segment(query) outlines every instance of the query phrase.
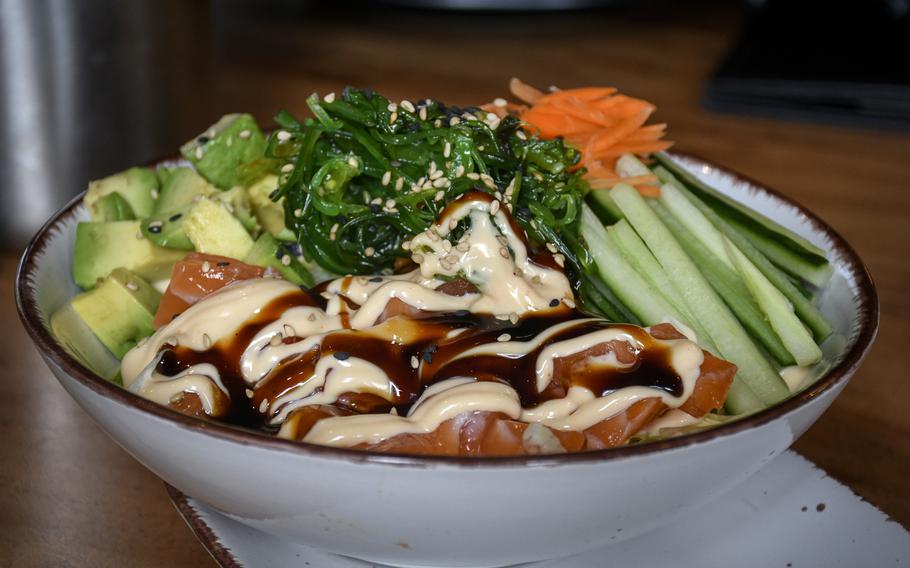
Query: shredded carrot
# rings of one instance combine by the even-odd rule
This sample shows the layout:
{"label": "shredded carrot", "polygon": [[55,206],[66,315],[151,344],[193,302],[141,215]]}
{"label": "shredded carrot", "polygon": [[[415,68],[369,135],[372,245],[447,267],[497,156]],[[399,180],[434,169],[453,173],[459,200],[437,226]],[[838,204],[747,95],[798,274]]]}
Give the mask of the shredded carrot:
{"label": "shredded carrot", "polygon": [[616,160],[625,153],[644,157],[669,148],[672,142],[662,140],[666,130],[666,123],[644,125],[656,109],[652,103],[620,94],[613,87],[588,87],[560,90],[545,93],[513,77],[510,83],[510,90],[514,96],[528,105],[509,105],[507,111],[518,116],[526,123],[528,129],[545,139],[562,137],[581,151],[581,165],[587,169],[585,176],[595,189],[611,187],[621,181],[631,184],[645,195],[659,195],[658,181],[653,176],[639,176],[632,178],[621,178],[615,170]]}

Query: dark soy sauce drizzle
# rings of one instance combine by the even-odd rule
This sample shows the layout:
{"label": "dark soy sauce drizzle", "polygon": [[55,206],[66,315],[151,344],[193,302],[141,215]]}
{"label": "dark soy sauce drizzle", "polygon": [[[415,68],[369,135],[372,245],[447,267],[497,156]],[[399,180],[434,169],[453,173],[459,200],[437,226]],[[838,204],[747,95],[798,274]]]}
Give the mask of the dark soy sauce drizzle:
{"label": "dark soy sauce drizzle", "polygon": [[[320,346],[282,361],[255,390],[252,399],[245,394],[248,388],[240,372],[240,358],[255,335],[289,308],[300,306],[325,307],[325,301],[317,291],[302,290],[279,297],[265,306],[230,338],[221,340],[208,350],[199,352],[184,347],[166,348],[157,367],[158,372],[170,377],[195,364],[210,363],[216,367],[230,396],[230,409],[221,419],[240,426],[275,431],[258,407],[264,399],[270,403],[311,377],[320,358],[333,356],[340,361],[353,357],[369,361],[383,370],[392,382],[391,401],[370,393],[347,393],[334,405],[347,411],[359,413],[387,413],[394,407],[400,415],[405,415],[427,386],[445,379],[462,376],[508,384],[518,392],[523,408],[533,407],[547,400],[563,397],[571,385],[584,386],[598,397],[628,386],[643,386],[681,396],[684,384],[670,364],[671,350],[639,327],[593,319],[585,313],[560,306],[541,312],[531,312],[516,323],[466,311],[447,313],[420,313],[418,317],[396,316],[367,331],[344,329],[326,334]],[[624,343],[630,366],[618,367],[593,363],[584,355],[578,357],[577,365],[564,372],[542,392],[537,392],[535,367],[538,356],[549,345],[608,328],[619,329],[635,338],[644,348],[637,350]],[[509,334],[509,341],[528,342],[557,324],[568,324],[525,354],[459,356],[479,345],[496,344],[503,333]],[[407,343],[393,342],[378,333],[385,327],[391,334],[398,328],[409,331]],[[302,338],[286,337],[284,343],[294,343]],[[458,335],[446,338],[455,329],[464,329]],[[607,351],[602,345],[600,352],[590,355],[604,355]]]}

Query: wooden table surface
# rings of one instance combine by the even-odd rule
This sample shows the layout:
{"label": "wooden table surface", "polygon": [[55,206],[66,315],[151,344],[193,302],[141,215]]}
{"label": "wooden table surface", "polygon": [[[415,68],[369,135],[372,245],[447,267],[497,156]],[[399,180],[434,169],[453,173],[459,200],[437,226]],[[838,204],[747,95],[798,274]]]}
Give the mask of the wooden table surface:
{"label": "wooden table surface", "polygon": [[[905,526],[910,524],[910,418],[906,366],[910,336],[910,267],[906,252],[910,209],[910,135],[707,113],[699,107],[704,81],[733,38],[740,18],[734,8],[706,5],[675,14],[657,8],[639,14],[603,12],[525,16],[457,16],[376,9],[357,20],[341,21],[341,15],[295,9],[272,15],[238,14],[230,3],[208,27],[204,8],[196,8],[192,19],[174,19],[173,35],[194,44],[194,70],[180,72],[187,83],[175,116],[185,137],[203,129],[222,113],[242,108],[266,120],[283,106],[302,114],[307,94],[337,90],[348,84],[373,87],[393,99],[435,97],[457,104],[477,103],[504,95],[508,79],[515,74],[536,85],[612,85],[655,102],[677,148],[711,158],[769,184],[810,207],[846,237],[868,263],[881,295],[881,330],[869,358],[833,406],[794,448]],[[0,344],[0,440],[0,567],[208,566],[213,564],[170,505],[161,482],[117,446],[75,405],[47,370],[19,324],[13,303],[13,282],[17,253],[0,255],[0,321],[5,339]]]}

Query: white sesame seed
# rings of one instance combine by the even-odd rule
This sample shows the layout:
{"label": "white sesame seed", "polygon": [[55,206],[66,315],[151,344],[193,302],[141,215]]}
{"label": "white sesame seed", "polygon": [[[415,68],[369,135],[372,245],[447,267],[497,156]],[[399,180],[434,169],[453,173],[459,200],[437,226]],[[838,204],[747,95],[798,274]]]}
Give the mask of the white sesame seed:
{"label": "white sesame seed", "polygon": [[450,186],[450,181],[445,177],[441,177],[433,181],[432,187],[437,188],[444,188]]}
{"label": "white sesame seed", "polygon": [[172,346],[177,346],[178,343],[176,338],[172,336],[168,338],[165,342],[167,345]]}
{"label": "white sesame seed", "polygon": [[445,257],[446,262],[447,262],[454,265],[455,264],[459,261],[459,258],[457,254],[451,253]]}
{"label": "white sesame seed", "polygon": [[128,281],[126,285],[126,289],[133,291],[138,290],[138,286],[135,282],[131,281]]}
{"label": "white sesame seed", "polygon": [[393,199],[388,199],[385,203],[385,207],[389,209],[391,209],[395,207],[396,203],[397,202]]}
{"label": "white sesame seed", "polygon": [[434,197],[434,201],[440,201],[444,198],[445,192],[441,190],[437,191]]}
{"label": "white sesame seed", "polygon": [[334,92],[330,92],[323,97],[324,102],[329,103],[331,103],[335,101],[336,96]]}
{"label": "white sesame seed", "polygon": [[279,142],[284,142],[288,141],[291,137],[291,134],[286,131],[282,130],[277,133],[277,138]]}
{"label": "white sesame seed", "polygon": [[268,410],[269,404],[267,399],[262,399],[259,406],[259,411],[261,414],[265,414]]}
{"label": "white sesame seed", "polygon": [[432,173],[429,177],[429,179],[434,181],[440,178],[445,174],[442,170],[436,170],[432,172]]}
{"label": "white sesame seed", "polygon": [[517,313],[513,312],[509,314],[509,319],[512,324],[517,324],[519,320],[519,317]]}
{"label": "white sesame seed", "polygon": [[212,345],[212,340],[209,335],[204,333],[202,336],[202,339],[203,345],[205,349],[209,349]]}
{"label": "white sesame seed", "polygon": [[479,180],[481,175],[475,172],[471,172],[466,174],[466,177],[472,180]]}
{"label": "white sesame seed", "polygon": [[546,243],[546,248],[552,253],[556,253],[558,249],[556,247],[553,243]]}
{"label": "white sesame seed", "polygon": [[494,121],[499,121],[499,117],[494,113],[491,112],[486,114],[486,119],[487,121],[491,121],[496,120]]}
{"label": "white sesame seed", "polygon": [[392,112],[390,116],[389,123],[390,125],[394,124],[397,120],[398,116],[398,112]]}
{"label": "white sesame seed", "polygon": [[410,241],[403,241],[401,245],[401,248],[404,250],[410,250],[411,246],[411,245]]}
{"label": "white sesame seed", "polygon": [[290,163],[286,163],[288,164],[283,165],[280,170],[283,173],[288,173],[294,170],[294,164]]}
{"label": "white sesame seed", "polygon": [[378,198],[374,198],[370,203],[371,204],[378,205],[382,204],[382,198],[380,197],[376,197]]}
{"label": "white sesame seed", "polygon": [[458,177],[462,177],[465,173],[465,169],[463,165],[459,165],[455,170],[455,176]]}
{"label": "white sesame seed", "polygon": [[575,309],[576,305],[573,299],[566,298],[562,300],[565,305],[570,308],[571,308]]}
{"label": "white sesame seed", "polygon": [[498,200],[502,201],[503,197],[501,192],[497,190],[497,191],[494,192],[494,197]]}
{"label": "white sesame seed", "polygon": [[400,191],[403,187],[405,181],[404,178],[400,177],[396,179],[395,186],[396,191]]}
{"label": "white sesame seed", "polygon": [[453,230],[454,230],[457,228],[458,222],[454,219],[453,219],[449,221],[449,226],[448,224],[450,231]]}
{"label": "white sesame seed", "polygon": [[466,252],[468,251],[470,247],[469,243],[465,242],[461,242],[463,243],[460,243],[455,247],[457,251],[462,252]]}
{"label": "white sesame seed", "polygon": [[195,157],[200,160],[202,159],[204,155],[204,151],[202,146],[198,146],[195,150]]}
{"label": "white sesame seed", "polygon": [[440,266],[446,271],[451,271],[453,267],[451,263],[447,260],[444,258],[439,261]]}
{"label": "white sesame seed", "polygon": [[330,229],[330,233],[336,233],[339,228],[339,223],[334,223],[332,227]]}
{"label": "white sesame seed", "polygon": [[415,108],[413,104],[409,101],[407,100],[403,100],[399,105],[407,111],[412,113],[415,112]]}
{"label": "white sesame seed", "polygon": [[243,130],[237,135],[242,139],[248,139],[251,135],[251,131],[249,130]]}
{"label": "white sesame seed", "polygon": [[333,296],[330,292],[326,291],[324,291],[320,294],[324,299],[328,300],[330,300],[334,297]]}
{"label": "white sesame seed", "polygon": [[505,321],[510,319],[510,316],[507,314],[499,314],[495,315],[495,317],[496,319]]}
{"label": "white sesame seed", "polygon": [[442,126],[442,122],[441,119],[436,119],[434,122],[434,127],[439,128]]}
{"label": "white sesame seed", "polygon": [[490,208],[490,214],[494,215],[499,211],[500,207],[500,202],[497,200],[495,200],[491,203]]}
{"label": "white sesame seed", "polygon": [[295,337],[296,335],[296,331],[292,326],[288,324],[284,324],[283,327],[284,335],[287,337]]}
{"label": "white sesame seed", "polygon": [[451,242],[447,240],[443,240],[442,242],[442,246],[443,250],[447,252],[451,250],[452,248],[452,244]]}
{"label": "white sesame seed", "polygon": [[554,256],[554,260],[560,267],[564,267],[565,261],[565,257],[561,254],[555,254]]}
{"label": "white sesame seed", "polygon": [[424,257],[421,253],[416,253],[411,256],[412,261],[416,263],[416,264],[420,264],[424,262]]}
{"label": "white sesame seed", "polygon": [[375,249],[372,247],[366,247],[364,250],[364,255],[368,257],[372,257],[375,253]]}
{"label": "white sesame seed", "polygon": [[281,257],[281,264],[285,266],[289,266],[291,262],[291,257],[286,254]]}
{"label": "white sesame seed", "polygon": [[312,322],[316,321],[317,318],[315,313],[311,313],[308,317],[308,321]]}
{"label": "white sesame seed", "polygon": [[465,120],[470,121],[478,121],[478,117],[474,115],[469,113],[466,113],[462,115]]}
{"label": "white sesame seed", "polygon": [[504,246],[508,246],[508,238],[503,235],[497,235],[496,239],[500,244]]}
{"label": "white sesame seed", "polygon": [[507,333],[503,333],[496,339],[500,342],[505,342],[510,341],[511,337],[511,335]]}
{"label": "white sesame seed", "polygon": [[495,98],[493,101],[493,105],[497,107],[503,107],[507,106],[507,102],[505,99],[501,98]]}
{"label": "white sesame seed", "polygon": [[427,118],[427,111],[426,107],[421,107],[418,113],[420,119],[422,120],[426,120]]}
{"label": "white sesame seed", "polygon": [[451,143],[447,140],[444,145],[443,154],[445,158],[449,157],[451,153]]}
{"label": "white sesame seed", "polygon": [[396,103],[389,103],[387,106],[387,110],[390,112],[396,112],[398,107]]}
{"label": "white sesame seed", "polygon": [[162,227],[163,226],[163,222],[158,220],[154,221],[150,221],[148,225],[149,229],[157,229]]}
{"label": "white sesame seed", "polygon": [[245,395],[249,398],[253,398],[254,394],[255,394],[254,391],[248,388],[246,389],[245,390]]}
{"label": "white sesame seed", "polygon": [[419,186],[423,185],[427,180],[427,178],[426,177],[422,177],[417,180],[416,185]]}
{"label": "white sesame seed", "polygon": [[381,185],[386,186],[390,183],[391,179],[391,171],[386,171],[383,175],[381,179]]}
{"label": "white sesame seed", "polygon": [[295,217],[299,218],[303,216],[303,210],[300,208],[298,208],[294,210],[293,213]]}
{"label": "white sesame seed", "polygon": [[352,156],[347,159],[347,163],[350,167],[354,168],[358,168],[359,166],[359,162],[357,158],[353,156]]}
{"label": "white sesame seed", "polygon": [[411,367],[416,370],[419,366],[419,361],[417,357],[416,356],[412,356],[410,360]]}
{"label": "white sesame seed", "polygon": [[520,130],[516,131],[516,137],[522,140],[526,140],[527,138],[524,132]]}
{"label": "white sesame seed", "polygon": [[499,250],[500,256],[507,259],[510,258],[509,252],[507,248],[502,246]]}
{"label": "white sesame seed", "polygon": [[454,126],[460,123],[462,121],[457,117],[452,117],[449,121],[449,125],[452,126]]}
{"label": "white sesame seed", "polygon": [[204,261],[201,266],[201,271],[204,273],[208,273],[210,270],[210,264],[208,261]]}

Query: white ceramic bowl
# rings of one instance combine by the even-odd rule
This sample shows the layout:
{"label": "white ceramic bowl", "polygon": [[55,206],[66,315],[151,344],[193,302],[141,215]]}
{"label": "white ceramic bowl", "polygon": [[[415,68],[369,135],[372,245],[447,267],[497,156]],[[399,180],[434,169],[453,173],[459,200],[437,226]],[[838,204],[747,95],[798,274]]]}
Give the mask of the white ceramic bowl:
{"label": "white ceramic bowl", "polygon": [[877,329],[878,305],[873,283],[855,252],[828,225],[795,203],[744,178],[695,158],[678,156],[688,168],[723,191],[784,224],[830,252],[836,273],[820,298],[820,306],[836,333],[822,348],[831,369],[803,392],[768,410],[712,430],[650,444],[568,455],[518,458],[453,458],[401,456],[324,447],[282,440],[216,422],[191,418],[140,398],[98,376],[64,352],[47,330],[48,316],[78,291],[70,275],[75,225],[88,217],[80,198],[72,201],[44,226],[24,253],[17,278],[17,302],[22,320],[52,372],[72,396],[121,446],[172,486],[250,526],[340,554],[398,566],[499,566],[564,556],[639,535],[668,522],[699,522],[685,513],[744,481],[794,442],[820,416],[847,383],[871,345]]}

